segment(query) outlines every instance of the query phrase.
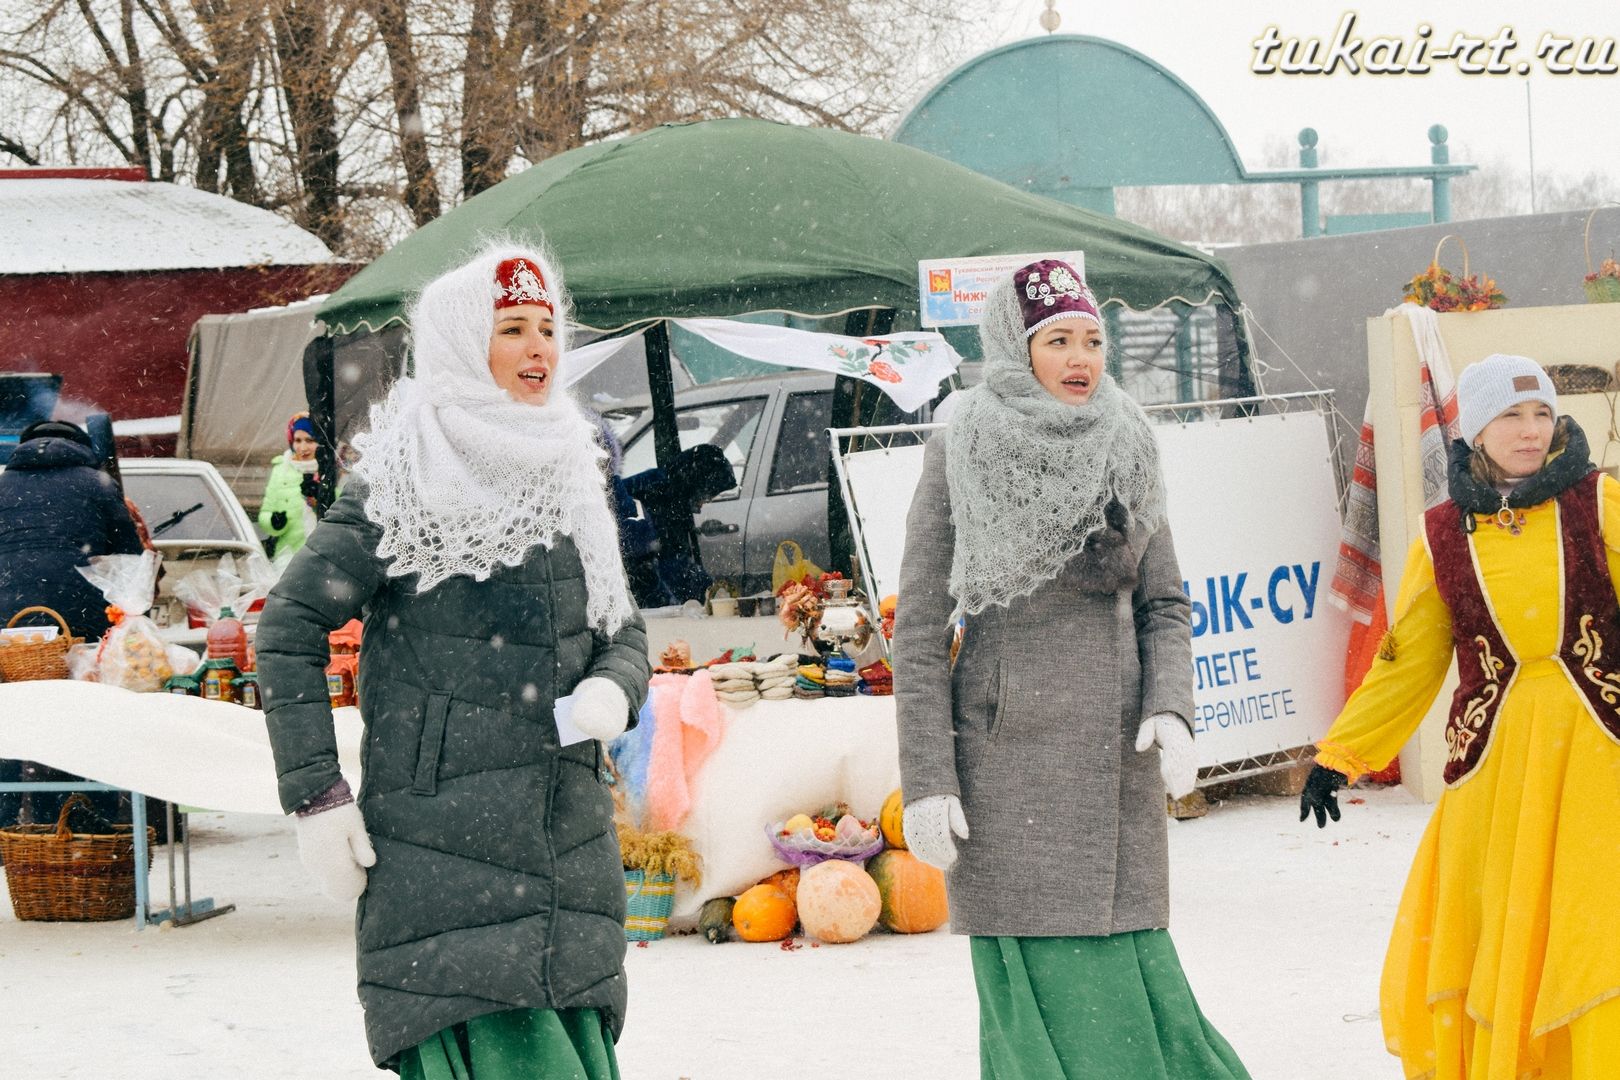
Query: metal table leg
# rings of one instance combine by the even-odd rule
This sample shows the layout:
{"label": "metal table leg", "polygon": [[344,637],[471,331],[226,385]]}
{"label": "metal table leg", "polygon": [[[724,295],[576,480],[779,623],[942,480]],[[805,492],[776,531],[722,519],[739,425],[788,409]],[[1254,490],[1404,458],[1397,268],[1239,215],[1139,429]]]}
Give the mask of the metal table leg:
{"label": "metal table leg", "polygon": [[[185,926],[219,916],[235,910],[234,903],[216,907],[212,898],[192,899],[190,865],[190,834],[187,814],[178,811],[173,802],[164,802],[169,841],[167,856],[168,863],[169,907],[150,916],[151,921],[157,923],[170,919],[177,926]],[[175,855],[177,818],[182,837],[180,845],[182,851],[185,901],[183,906],[178,903],[176,893]]]}

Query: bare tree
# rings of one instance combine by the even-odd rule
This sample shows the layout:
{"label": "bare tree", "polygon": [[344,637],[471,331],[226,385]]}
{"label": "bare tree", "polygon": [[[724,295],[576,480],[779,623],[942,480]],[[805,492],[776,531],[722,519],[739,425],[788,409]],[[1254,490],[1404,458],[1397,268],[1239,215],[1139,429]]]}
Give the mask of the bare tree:
{"label": "bare tree", "polygon": [[416,52],[405,0],[371,0],[371,11],[387,55],[404,178],[402,199],[416,225],[420,226],[437,217],[441,211],[441,195],[425,132],[420,88],[421,84]]}
{"label": "bare tree", "polygon": [[291,132],[291,149],[300,196],[293,205],[293,218],[335,250],[341,248],[344,232],[341,199],[338,85],[360,45],[352,39],[358,7],[321,0],[270,0],[268,14],[275,54],[280,66],[278,84],[286,105]]}
{"label": "bare tree", "polygon": [[200,189],[228,194],[242,201],[257,204],[261,199],[245,112],[252,94],[254,69],[261,49],[262,7],[258,0],[191,0],[189,18],[184,22],[167,0],[136,0],[149,23],[202,96],[190,141],[194,152],[193,179]]}
{"label": "bare tree", "polygon": [[878,134],[906,103],[966,51],[965,23],[948,0],[437,0],[13,0],[14,16],[0,15],[0,95],[27,104],[0,116],[0,153],[25,162],[131,162],[158,179],[186,179],[200,187],[283,211],[344,254],[365,258],[410,226],[432,221],[448,200],[470,198],[521,168],[573,147],[666,123],[740,114]]}
{"label": "bare tree", "polygon": [[[41,89],[54,99],[53,122],[62,122],[64,139],[71,144],[83,133],[93,132],[121,163],[142,167],[150,175],[168,179],[173,177],[172,133],[166,123],[168,101],[154,111],[134,0],[96,7],[86,0],[45,4],[0,40],[0,68]],[[51,47],[58,34],[72,35],[80,47],[72,51]],[[20,133],[2,133],[7,146],[22,146],[25,140]]]}

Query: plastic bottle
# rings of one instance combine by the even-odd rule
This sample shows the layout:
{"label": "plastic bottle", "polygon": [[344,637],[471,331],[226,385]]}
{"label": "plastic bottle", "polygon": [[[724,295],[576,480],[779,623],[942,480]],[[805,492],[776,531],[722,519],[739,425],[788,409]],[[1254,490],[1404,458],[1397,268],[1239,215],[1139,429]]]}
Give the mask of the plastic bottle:
{"label": "plastic bottle", "polygon": [[220,617],[209,628],[206,649],[206,659],[228,658],[234,661],[239,670],[248,670],[248,642],[245,629],[229,606],[221,608]]}

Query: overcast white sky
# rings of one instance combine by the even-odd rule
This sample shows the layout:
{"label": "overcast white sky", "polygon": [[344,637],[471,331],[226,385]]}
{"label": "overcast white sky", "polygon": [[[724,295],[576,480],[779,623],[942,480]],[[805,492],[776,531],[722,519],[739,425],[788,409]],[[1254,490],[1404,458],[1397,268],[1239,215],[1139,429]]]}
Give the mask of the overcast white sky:
{"label": "overcast white sky", "polygon": [[[1260,0],[1056,0],[1062,32],[1112,39],[1143,53],[1173,71],[1213,108],[1250,168],[1260,168],[1266,143],[1281,135],[1291,146],[1300,127],[1317,128],[1324,165],[1356,166],[1428,163],[1427,127],[1438,121],[1449,129],[1453,161],[1504,162],[1528,171],[1526,84],[1530,84],[1536,174],[1620,173],[1620,74],[1552,74],[1535,55],[1544,34],[1620,42],[1620,4],[1610,0],[1539,0],[1535,4],[1502,0],[1414,3],[1409,0],[1366,0],[1356,5]],[[1273,24],[1282,38],[1333,38],[1346,11],[1356,13],[1356,38],[1396,37],[1415,43],[1421,23],[1431,25],[1429,50],[1443,49],[1458,32],[1487,41],[1508,26],[1519,44],[1506,56],[1511,66],[1529,62],[1530,75],[1463,75],[1453,61],[1433,60],[1428,75],[1262,75],[1251,72],[1255,42]],[[993,0],[983,21],[988,45],[1044,34],[1038,23],[1044,0]],[[1620,65],[1620,44],[1612,44],[1607,58]]]}

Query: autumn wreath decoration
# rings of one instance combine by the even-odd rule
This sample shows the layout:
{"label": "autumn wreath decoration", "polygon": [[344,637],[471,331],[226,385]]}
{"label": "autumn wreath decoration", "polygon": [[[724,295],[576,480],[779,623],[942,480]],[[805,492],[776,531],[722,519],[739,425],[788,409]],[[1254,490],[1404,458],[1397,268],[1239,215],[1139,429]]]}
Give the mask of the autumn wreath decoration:
{"label": "autumn wreath decoration", "polygon": [[[1426,270],[1414,276],[1406,285],[1403,301],[1430,308],[1438,312],[1470,312],[1504,307],[1508,299],[1489,276],[1470,274],[1467,247],[1460,237],[1447,234],[1437,245],[1434,257]],[[1463,270],[1461,275],[1455,275],[1440,264],[1440,252],[1445,242],[1455,238],[1463,251]]]}

